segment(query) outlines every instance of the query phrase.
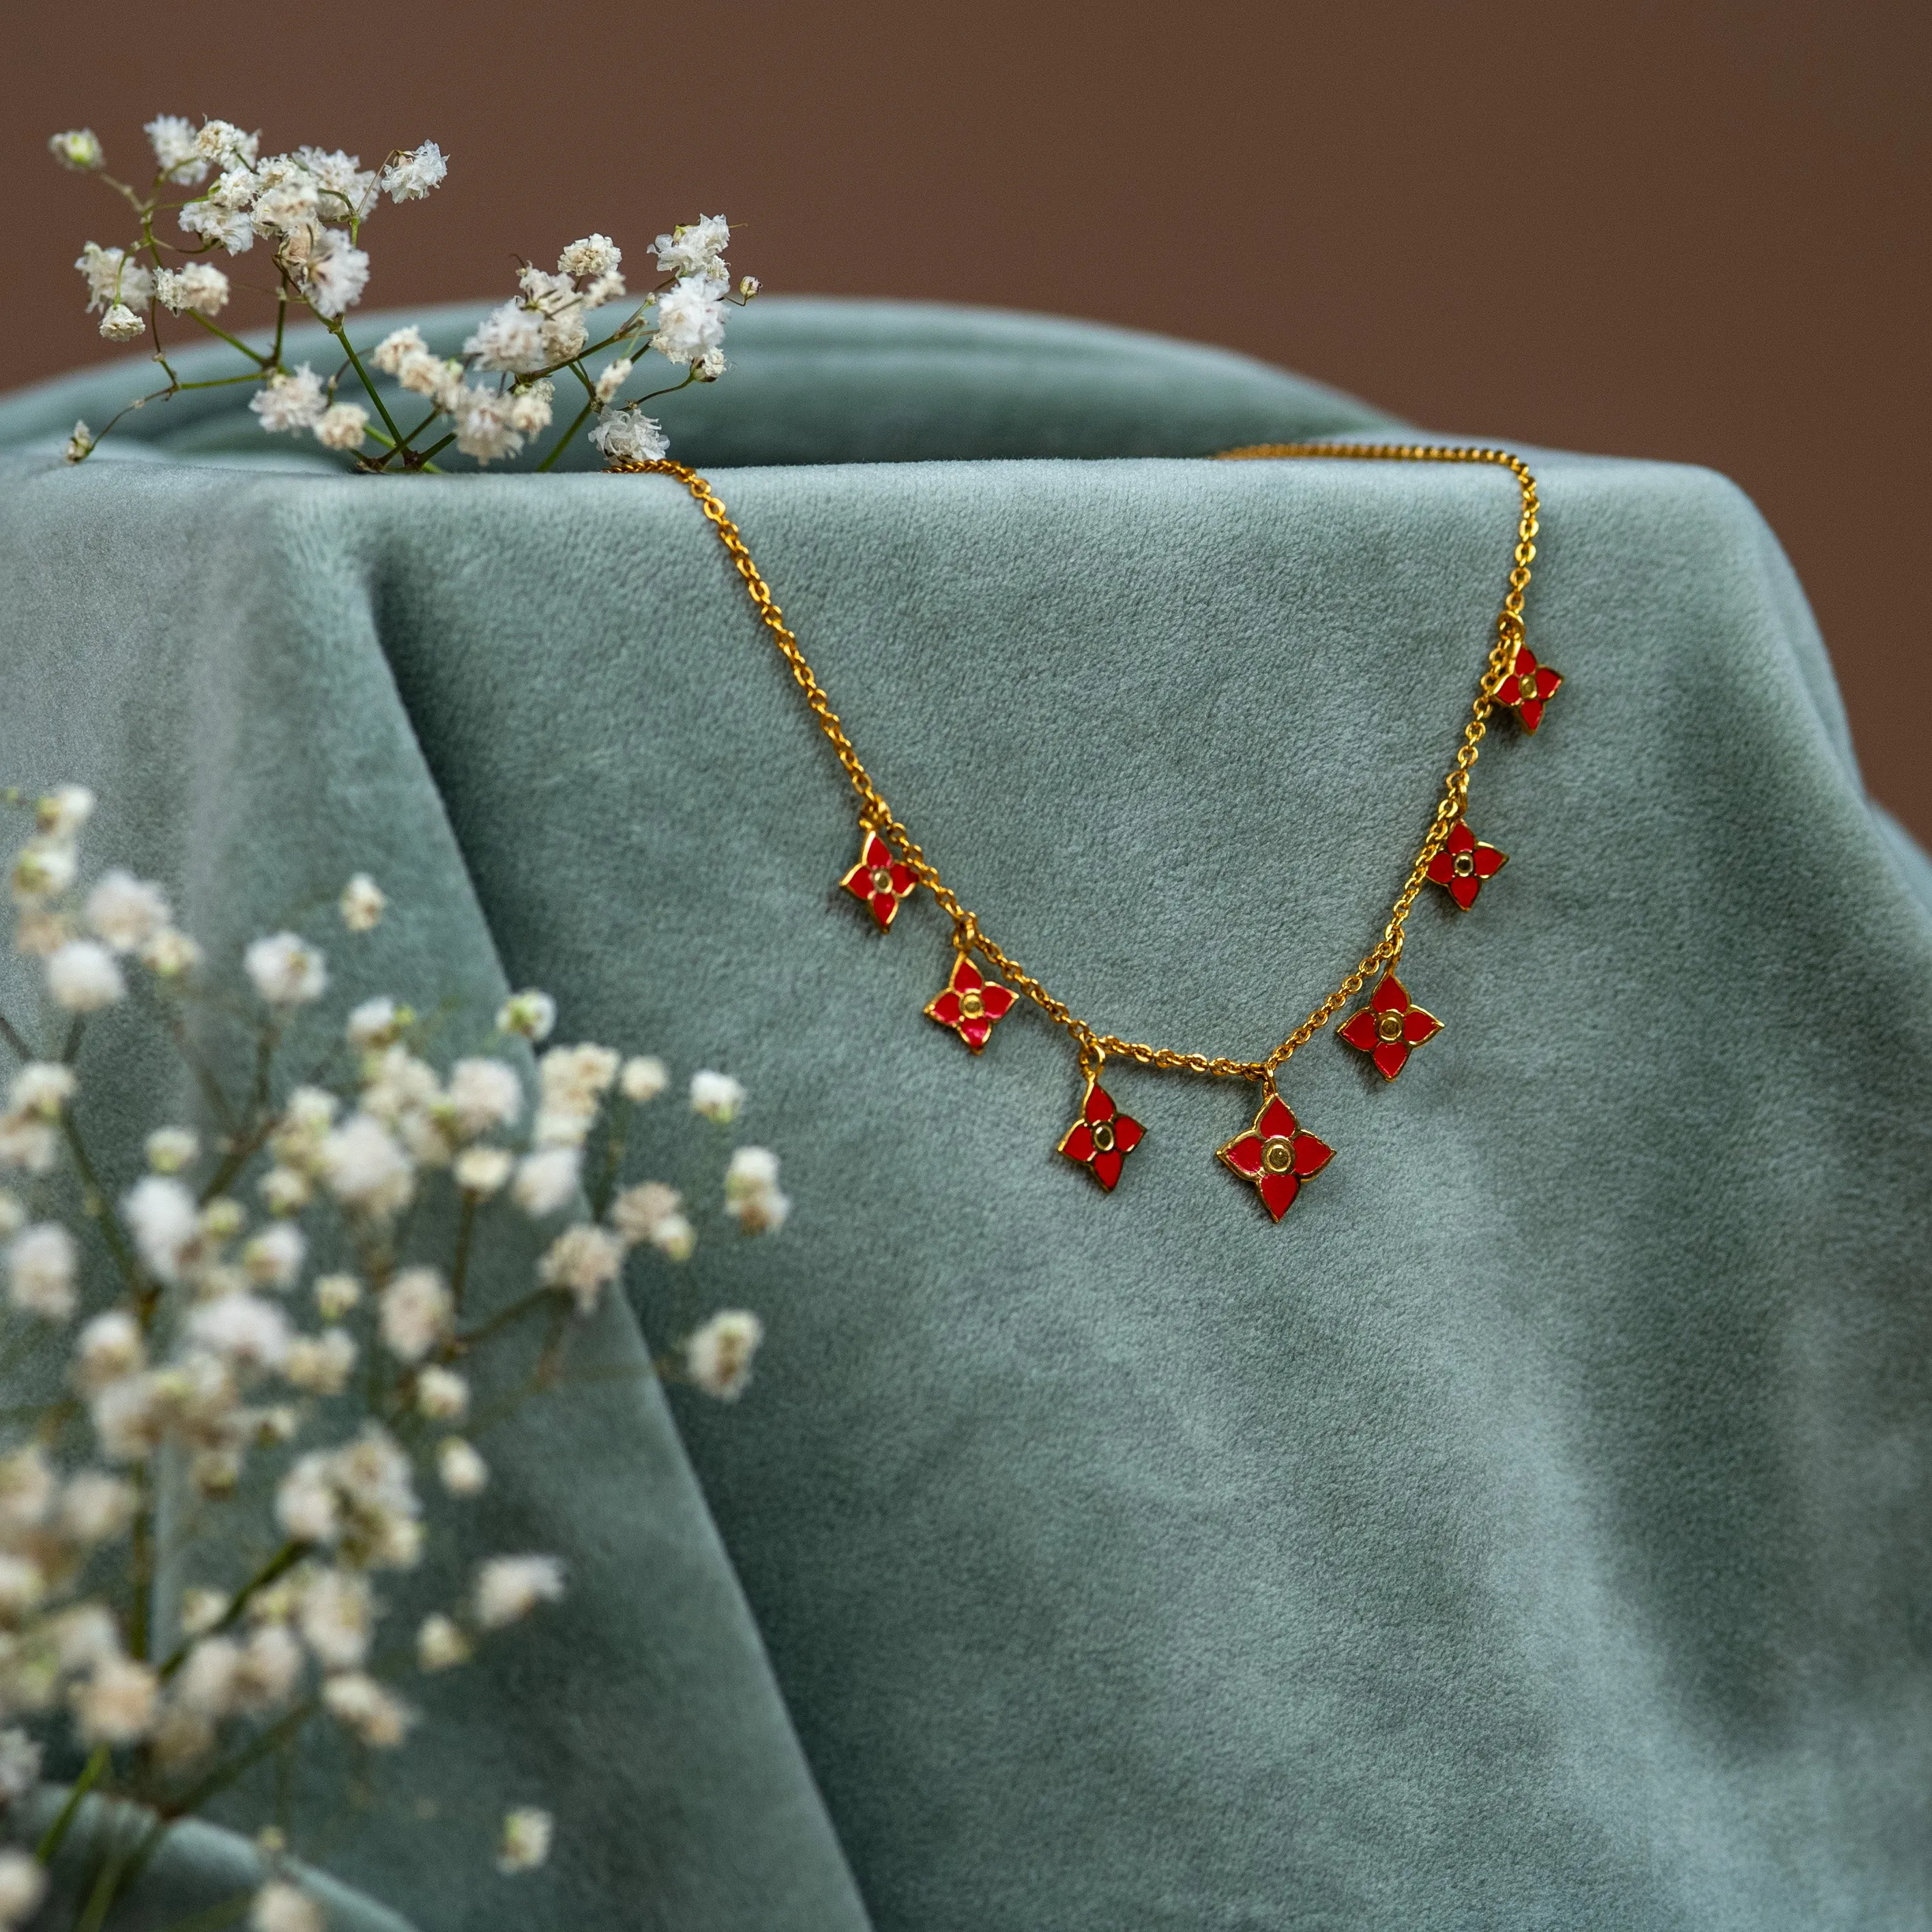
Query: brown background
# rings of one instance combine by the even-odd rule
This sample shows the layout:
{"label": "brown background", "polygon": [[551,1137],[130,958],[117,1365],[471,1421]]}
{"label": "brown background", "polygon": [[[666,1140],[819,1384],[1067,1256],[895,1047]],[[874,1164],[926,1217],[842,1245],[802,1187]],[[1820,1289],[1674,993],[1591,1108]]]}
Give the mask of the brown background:
{"label": "brown background", "polygon": [[611,232],[639,268],[649,238],[671,220],[723,211],[742,232],[733,260],[776,289],[960,298],[1102,318],[1237,346],[1329,380],[1438,428],[1712,464],[1751,492],[1794,555],[1832,645],[1873,790],[1932,842],[1932,761],[1921,755],[1929,679],[1922,620],[1927,512],[1926,250],[1932,10],[1922,0],[1799,4],[1153,5],[800,6],[794,0],[627,14],[583,4],[369,9],[308,12],[97,1],[15,17],[0,64],[0,118],[14,210],[0,374],[8,382],[57,371],[102,352],[69,266],[84,238],[121,238],[99,184],[58,174],[41,145],[53,129],[88,124],[130,168],[152,113],[218,114],[261,129],[271,146],[344,144],[367,158],[432,136],[454,157],[450,183],[428,203],[385,214],[373,233],[372,306],[507,291],[513,254],[543,260],[585,230]]}

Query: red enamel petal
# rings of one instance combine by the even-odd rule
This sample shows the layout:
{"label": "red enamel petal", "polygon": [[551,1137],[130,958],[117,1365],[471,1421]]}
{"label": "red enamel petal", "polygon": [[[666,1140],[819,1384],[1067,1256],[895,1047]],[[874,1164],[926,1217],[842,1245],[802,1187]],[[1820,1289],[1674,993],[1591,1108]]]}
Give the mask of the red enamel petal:
{"label": "red enamel petal", "polygon": [[862,864],[851,868],[841,880],[842,886],[862,901],[868,901],[872,896],[869,869]]}
{"label": "red enamel petal", "polygon": [[1402,1040],[1390,1042],[1378,1042],[1373,1051],[1372,1058],[1378,1071],[1388,1079],[1393,1079],[1400,1073],[1408,1056],[1408,1048]]}
{"label": "red enamel petal", "polygon": [[1513,673],[1504,680],[1498,687],[1498,700],[1506,706],[1515,706],[1521,702],[1526,694],[1522,683]]}
{"label": "red enamel petal", "polygon": [[1544,705],[1541,700],[1526,697],[1518,707],[1518,716],[1524,730],[1533,734],[1538,728],[1544,710]]}
{"label": "red enamel petal", "polygon": [[868,869],[874,869],[887,866],[890,860],[890,850],[883,838],[875,833],[870,836],[864,848],[862,862]]}
{"label": "red enamel petal", "polygon": [[1084,1108],[1084,1118],[1089,1123],[1096,1124],[1112,1120],[1117,1111],[1114,1104],[1102,1088],[1096,1084],[1090,1087]]}
{"label": "red enamel petal", "polygon": [[982,988],[982,1004],[986,1013],[990,1019],[996,1021],[1004,1016],[1014,1004],[1016,995],[1008,988],[995,984],[986,984]]}
{"label": "red enamel petal", "polygon": [[1265,1142],[1260,1134],[1251,1132],[1240,1136],[1220,1148],[1219,1155],[1226,1163],[1245,1176],[1252,1179],[1261,1172]]}
{"label": "red enamel petal", "polygon": [[901,898],[908,896],[914,890],[916,882],[914,874],[903,864],[895,862],[889,868],[893,890]]}
{"label": "red enamel petal", "polygon": [[969,960],[962,956],[956,959],[950,982],[952,988],[957,991],[980,990],[983,984],[982,976]]}
{"label": "red enamel petal", "polygon": [[1309,1178],[1324,1168],[1334,1156],[1334,1150],[1312,1134],[1297,1133],[1293,1143],[1292,1151],[1294,1173],[1303,1179]]}
{"label": "red enamel petal", "polygon": [[1095,1154],[1090,1162],[1090,1171],[1103,1188],[1109,1191],[1114,1189],[1120,1176],[1124,1158],[1122,1153],[1117,1148]]}
{"label": "red enamel petal", "polygon": [[1372,1051],[1378,1037],[1375,1016],[1370,1010],[1365,1008],[1359,1010],[1338,1029],[1339,1036],[1351,1046],[1364,1052]]}
{"label": "red enamel petal", "polygon": [[1473,904],[1480,889],[1480,878],[1472,874],[1455,878],[1450,882],[1449,890],[1459,907],[1466,910]]}
{"label": "red enamel petal", "polygon": [[1123,1114],[1117,1116],[1114,1124],[1116,1148],[1123,1154],[1131,1151],[1143,1138],[1145,1130],[1142,1124]]}
{"label": "red enamel petal", "polygon": [[1370,1004],[1372,1009],[1378,1012],[1385,1011],[1406,1012],[1411,1004],[1405,988],[1393,974],[1385,974],[1372,992]]}
{"label": "red enamel petal", "polygon": [[1435,1016],[1418,1007],[1411,1006],[1405,1018],[1404,1040],[1410,1047],[1419,1046],[1440,1030],[1442,1024]]}
{"label": "red enamel petal", "polygon": [[1458,819],[1453,826],[1446,842],[1445,850],[1451,856],[1472,849],[1476,842],[1473,834],[1463,820]]}
{"label": "red enamel petal", "polygon": [[1271,1096],[1256,1120],[1254,1131],[1266,1139],[1292,1136],[1298,1129],[1294,1115],[1278,1095]]}
{"label": "red enamel petal", "polygon": [[1535,675],[1534,686],[1535,694],[1538,698],[1546,701],[1552,697],[1563,680],[1561,675],[1546,665],[1539,666]]}
{"label": "red enamel petal", "polygon": [[1533,652],[1526,644],[1520,646],[1512,666],[1513,673],[1520,679],[1533,679],[1538,668],[1538,661]]}
{"label": "red enamel petal", "polygon": [[1454,859],[1451,854],[1445,851],[1438,854],[1430,861],[1426,871],[1426,876],[1430,880],[1439,885],[1448,885],[1454,876]]}
{"label": "red enamel petal", "polygon": [[1076,1124],[1063,1139],[1059,1150],[1070,1159],[1083,1162],[1090,1161],[1094,1152],[1090,1131],[1084,1122]]}
{"label": "red enamel petal", "polygon": [[872,912],[880,930],[884,931],[889,928],[898,908],[900,901],[891,895],[881,893],[872,896],[869,903]]}
{"label": "red enamel petal", "polygon": [[949,990],[938,995],[926,1009],[928,1016],[940,1024],[949,1027],[957,1026],[962,1016],[960,1002],[956,994]]}
{"label": "red enamel petal", "polygon": [[1278,1222],[1295,1199],[1299,1190],[1299,1183],[1293,1174],[1268,1172],[1259,1176],[1257,1190],[1274,1220]]}
{"label": "red enamel petal", "polygon": [[962,1039],[975,1052],[982,1048],[990,1034],[992,1024],[982,1017],[964,1020],[959,1024],[958,1030]]}
{"label": "red enamel petal", "polygon": [[1508,856],[1494,846],[1479,844],[1474,848],[1472,861],[1477,877],[1484,879],[1492,877],[1506,862]]}

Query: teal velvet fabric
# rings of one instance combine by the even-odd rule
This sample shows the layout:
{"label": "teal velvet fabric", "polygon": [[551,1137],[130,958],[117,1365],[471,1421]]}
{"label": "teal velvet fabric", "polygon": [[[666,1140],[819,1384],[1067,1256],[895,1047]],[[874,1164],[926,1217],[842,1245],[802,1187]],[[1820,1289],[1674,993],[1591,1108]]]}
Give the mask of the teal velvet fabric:
{"label": "teal velvet fabric", "polygon": [[[1932,1272],[1926,1240],[1932,909],[1924,859],[1865,802],[1825,654],[1776,542],[1736,488],[1705,471],[1533,452],[1544,504],[1529,637],[1568,680],[1534,740],[1502,724],[1483,748],[1470,819],[1511,861],[1466,916],[1430,893],[1414,918],[1403,979],[1445,1027],[1388,1086],[1324,1034],[1285,1070],[1286,1097],[1337,1154],[1278,1226],[1214,1158],[1253,1110],[1247,1089],[1108,1068],[1108,1086],[1149,1132],[1112,1196],[1054,1153],[1081,1090],[1064,1040],[1022,1009],[976,1060],[921,1015],[950,964],[945,923],[922,897],[882,939],[835,884],[856,851],[850,792],[694,506],[668,478],[494,476],[386,482],[270,471],[233,400],[142,416],[144,460],[61,466],[48,441],[133,384],[118,368],[0,404],[1,765],[20,782],[78,778],[104,795],[95,850],[170,878],[193,921],[238,891],[236,935],[366,866],[397,902],[386,983],[420,1000],[454,980],[480,1011],[506,983],[550,987],[562,1032],[739,1074],[797,1206],[781,1237],[710,1252],[703,1300],[757,1306],[770,1334],[753,1388],[730,1409],[622,1383],[549,1411],[502,1471],[489,1530],[563,1550],[577,1587],[496,1682],[410,1747],[411,1780],[454,1798],[488,1770],[560,1814],[555,1864],[512,1893],[400,1821],[372,1825],[336,1868],[415,1924],[899,1932],[1924,1927],[1932,1910]],[[734,373],[674,423],[675,451],[711,471],[883,790],[988,929],[1100,1026],[1212,1052],[1258,1054],[1318,1001],[1378,930],[1448,764],[1500,595],[1516,508],[1508,477],[1478,469],[1189,460],[1232,442],[1381,430],[1374,411],[1236,358],[1064,324],[907,307],[774,303],[745,317]],[[637,1359],[638,1324],[612,1307],[589,1344],[614,1364]],[[632,1286],[646,1327],[667,1321],[675,1291],[640,1263]]]}

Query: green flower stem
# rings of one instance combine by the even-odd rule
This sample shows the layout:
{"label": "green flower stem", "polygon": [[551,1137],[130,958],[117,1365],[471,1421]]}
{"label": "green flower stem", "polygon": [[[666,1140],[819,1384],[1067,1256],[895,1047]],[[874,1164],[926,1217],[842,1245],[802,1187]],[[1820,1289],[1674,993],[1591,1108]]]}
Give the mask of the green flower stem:
{"label": "green flower stem", "polygon": [[[194,309],[185,311],[188,318],[208,333],[226,342],[256,364],[259,370],[272,368],[279,361],[279,343],[276,353],[265,356],[248,347],[247,344],[206,316]],[[251,380],[248,378],[236,378],[233,380]]]}
{"label": "green flower stem", "polygon": [[42,1866],[50,1865],[64,1840],[87,1794],[106,1772],[111,1763],[111,1748],[104,1743],[96,1745],[58,1814],[50,1825],[35,1848],[34,1857]]}
{"label": "green flower stem", "polygon": [[[336,338],[390,434],[399,446],[404,442],[402,433],[386,408],[347,335],[346,327],[340,320],[318,317]],[[278,349],[280,343],[280,326],[278,322]]]}
{"label": "green flower stem", "polygon": [[34,1055],[19,1031],[4,1015],[0,1015],[0,1035],[18,1058],[24,1062],[33,1060]]}
{"label": "green flower stem", "polygon": [[[266,1560],[237,1592],[223,1614],[206,1634],[213,1635],[231,1628],[239,1621],[252,1598],[302,1560],[309,1553],[311,1546],[305,1541],[291,1538]],[[178,1671],[192,1647],[194,1640],[184,1640],[159,1667],[159,1675],[164,1682]]]}
{"label": "green flower stem", "polygon": [[70,1112],[64,1109],[61,1118],[63,1134],[86,1188],[98,1205],[94,1215],[108,1249],[128,1288],[142,1312],[144,1325],[151,1312],[156,1292],[146,1281],[115,1216],[109,1197]]}
{"label": "green flower stem", "polygon": [[450,1288],[453,1311],[459,1315],[461,1311],[478,1202],[476,1196],[466,1192],[464,1194],[450,1276]]}
{"label": "green flower stem", "polygon": [[532,1311],[555,1299],[555,1292],[548,1288],[538,1288],[508,1305],[476,1328],[454,1337],[450,1346],[452,1353],[467,1353],[521,1319]]}
{"label": "green flower stem", "polygon": [[538,473],[549,472],[597,406],[594,388],[590,398],[546,456],[536,466]]}
{"label": "green flower stem", "polygon": [[269,361],[265,366],[279,367],[281,361],[287,310],[287,292],[284,284],[277,291],[278,308],[276,328]]}

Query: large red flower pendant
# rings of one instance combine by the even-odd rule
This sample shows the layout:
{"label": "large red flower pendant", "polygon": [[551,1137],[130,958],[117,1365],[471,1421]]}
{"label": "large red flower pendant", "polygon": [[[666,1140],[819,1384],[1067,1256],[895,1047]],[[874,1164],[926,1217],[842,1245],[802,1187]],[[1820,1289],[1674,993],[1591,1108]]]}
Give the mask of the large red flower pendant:
{"label": "large red flower pendant", "polygon": [[840,885],[867,906],[881,932],[888,930],[901,904],[916,888],[917,880],[910,870],[895,856],[884,839],[876,831],[866,830],[860,860],[841,878]]}
{"label": "large red flower pendant", "polygon": [[976,1055],[983,1049],[994,1025],[1010,1010],[1017,996],[1005,986],[987,980],[963,952],[957,955],[947,987],[923,1010],[931,1019],[952,1030]]}
{"label": "large red flower pendant", "polygon": [[1514,710],[1524,730],[1532,734],[1538,729],[1546,705],[1563,681],[1562,676],[1547,664],[1540,664],[1526,645],[1519,647],[1510,670],[1498,686],[1497,696],[1499,703]]}
{"label": "large red flower pendant", "polygon": [[1256,1117],[1252,1129],[1220,1148],[1217,1156],[1234,1172],[1254,1184],[1264,1206],[1277,1223],[1296,1199],[1301,1182],[1319,1172],[1332,1159],[1334,1150],[1314,1136],[1300,1130],[1294,1113],[1277,1095],[1270,1093]]}
{"label": "large red flower pendant", "polygon": [[1117,1185],[1126,1155],[1140,1143],[1144,1135],[1143,1125],[1119,1111],[1112,1098],[1096,1080],[1089,1079],[1080,1118],[1070,1128],[1058,1145],[1058,1151],[1071,1160],[1084,1165],[1102,1189],[1111,1192]]}
{"label": "large red flower pendant", "polygon": [[1460,910],[1467,910],[1474,904],[1484,883],[1497,873],[1507,862],[1507,855],[1496,848],[1478,840],[1465,821],[1459,818],[1450,832],[1444,848],[1430,861],[1426,871],[1427,878],[1448,890]]}
{"label": "large red flower pendant", "polygon": [[1413,1003],[1401,981],[1390,971],[1384,974],[1367,1001],[1337,1029],[1340,1039],[1370,1056],[1385,1079],[1393,1080],[1400,1073],[1411,1052],[1442,1030],[1440,1021]]}

